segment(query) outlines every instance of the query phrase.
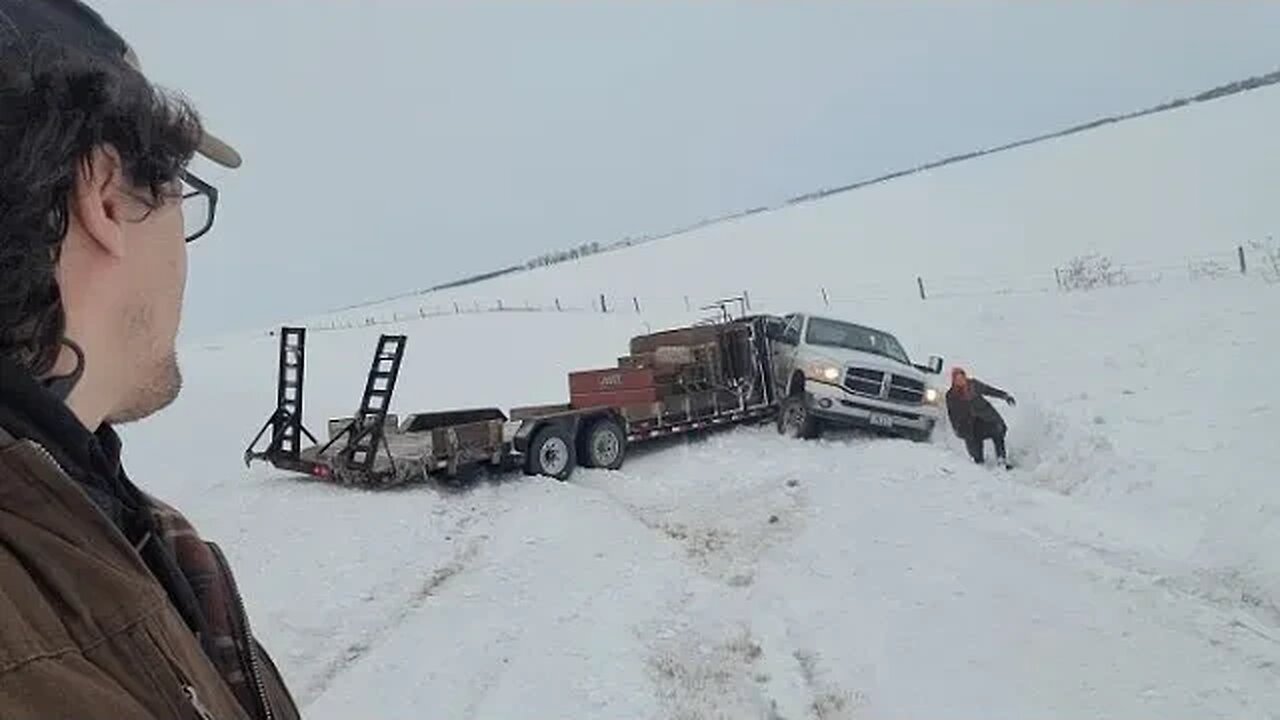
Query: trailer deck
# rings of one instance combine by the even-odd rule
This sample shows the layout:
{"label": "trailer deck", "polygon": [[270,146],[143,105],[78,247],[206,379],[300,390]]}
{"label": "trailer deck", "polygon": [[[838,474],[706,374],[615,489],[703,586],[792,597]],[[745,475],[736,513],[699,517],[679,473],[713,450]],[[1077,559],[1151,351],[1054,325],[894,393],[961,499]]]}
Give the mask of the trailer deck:
{"label": "trailer deck", "polygon": [[[437,476],[455,477],[466,468],[522,469],[526,473],[567,479],[578,465],[615,470],[623,465],[628,446],[655,439],[768,419],[778,410],[763,315],[675,329],[632,338],[630,355],[619,359],[618,367],[569,373],[570,402],[513,409],[508,414],[497,408],[476,408],[411,414],[401,421],[389,409],[407,342],[405,335],[380,336],[358,410],[350,417],[329,419],[327,441],[321,442],[303,425],[303,398],[306,328],[281,328],[277,407],[244,453],[245,464],[261,459],[279,468],[345,484],[385,487]],[[269,430],[271,439],[265,449],[255,450]],[[304,435],[312,443],[303,448]]]}

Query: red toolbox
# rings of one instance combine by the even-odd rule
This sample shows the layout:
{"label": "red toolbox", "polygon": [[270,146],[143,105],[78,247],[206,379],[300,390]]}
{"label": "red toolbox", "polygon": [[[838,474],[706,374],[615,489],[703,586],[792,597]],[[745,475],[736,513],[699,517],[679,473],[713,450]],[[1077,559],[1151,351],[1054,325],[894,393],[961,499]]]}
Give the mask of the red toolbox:
{"label": "red toolbox", "polygon": [[614,368],[610,369],[574,372],[569,375],[570,403],[574,408],[607,406],[620,407],[658,401],[659,392],[652,368]]}
{"label": "red toolbox", "polygon": [[581,371],[570,373],[569,378],[570,395],[649,388],[655,385],[654,373],[651,368],[613,368],[607,369]]}

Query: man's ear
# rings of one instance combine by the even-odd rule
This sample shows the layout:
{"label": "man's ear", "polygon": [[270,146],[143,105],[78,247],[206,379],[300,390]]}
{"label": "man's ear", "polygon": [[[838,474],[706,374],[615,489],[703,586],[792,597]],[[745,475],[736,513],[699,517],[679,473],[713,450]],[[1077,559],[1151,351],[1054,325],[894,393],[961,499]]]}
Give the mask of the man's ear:
{"label": "man's ear", "polygon": [[70,221],[82,229],[91,243],[114,258],[122,258],[125,253],[124,231],[129,209],[128,199],[121,191],[126,186],[119,154],[111,146],[102,146],[94,149],[84,161],[78,165],[70,205]]}

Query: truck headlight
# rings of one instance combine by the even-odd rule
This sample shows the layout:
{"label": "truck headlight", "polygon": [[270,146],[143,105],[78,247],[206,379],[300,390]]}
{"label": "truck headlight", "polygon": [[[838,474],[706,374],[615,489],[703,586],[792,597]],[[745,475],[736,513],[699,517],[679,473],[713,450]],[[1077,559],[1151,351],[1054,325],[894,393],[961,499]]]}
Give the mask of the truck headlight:
{"label": "truck headlight", "polygon": [[925,391],[925,399],[927,403],[936,404],[939,400],[940,394],[936,388],[927,388]]}
{"label": "truck headlight", "polygon": [[812,379],[824,382],[833,383],[838,382],[841,376],[841,369],[828,362],[820,361],[811,361],[806,367],[806,375]]}

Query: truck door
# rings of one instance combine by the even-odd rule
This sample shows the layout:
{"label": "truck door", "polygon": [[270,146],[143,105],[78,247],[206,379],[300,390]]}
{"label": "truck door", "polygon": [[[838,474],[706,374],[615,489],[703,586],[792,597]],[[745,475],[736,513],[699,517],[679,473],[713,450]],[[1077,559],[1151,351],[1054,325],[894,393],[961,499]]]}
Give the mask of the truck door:
{"label": "truck door", "polygon": [[795,369],[804,317],[799,314],[791,314],[784,317],[785,324],[778,338],[771,343],[772,356],[778,395],[783,397],[787,392],[791,376]]}

